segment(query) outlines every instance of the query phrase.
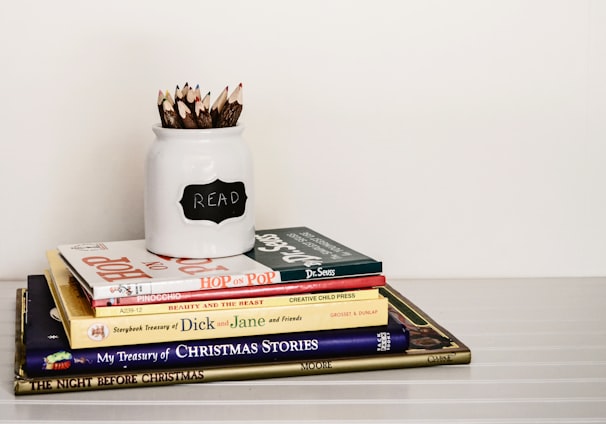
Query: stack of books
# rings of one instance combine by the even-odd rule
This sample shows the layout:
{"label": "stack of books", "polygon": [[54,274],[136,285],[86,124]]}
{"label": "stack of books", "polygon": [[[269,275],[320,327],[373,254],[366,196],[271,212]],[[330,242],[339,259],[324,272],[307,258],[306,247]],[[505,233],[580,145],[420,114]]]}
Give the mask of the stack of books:
{"label": "stack of books", "polygon": [[47,252],[49,266],[45,273],[28,276],[28,286],[17,291],[16,345],[14,386],[16,394],[31,394],[279,377],[467,363],[472,359],[469,348],[387,283],[382,271],[382,263],[306,227],[257,231],[254,249],[242,255],[213,259],[183,259],[158,256],[146,251],[144,240],[87,243],[60,246]]}

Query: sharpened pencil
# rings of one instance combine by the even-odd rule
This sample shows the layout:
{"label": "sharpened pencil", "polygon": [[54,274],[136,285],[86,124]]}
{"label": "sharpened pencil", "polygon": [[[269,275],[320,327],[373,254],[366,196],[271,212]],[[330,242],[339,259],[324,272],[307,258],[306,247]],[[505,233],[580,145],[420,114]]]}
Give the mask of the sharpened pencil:
{"label": "sharpened pencil", "polygon": [[189,88],[186,93],[184,99],[184,101],[188,107],[192,112],[192,114],[195,109],[196,93],[197,92],[193,89]]}
{"label": "sharpened pencil", "polygon": [[240,83],[228,98],[220,112],[218,121],[216,127],[228,127],[235,126],[242,111],[243,106],[242,103],[242,83]]}
{"label": "sharpened pencil", "polygon": [[210,110],[211,117],[212,119],[213,127],[217,127],[219,122],[221,112],[227,100],[228,91],[228,87],[227,85],[217,98],[213,104]]}
{"label": "sharpened pencil", "polygon": [[174,98],[169,90],[164,91],[158,90],[157,105],[160,116],[162,128],[193,129],[222,128],[236,126],[243,108],[243,84],[239,83],[231,94],[227,85],[211,105],[210,91],[202,98],[199,83],[194,87],[187,82],[182,87],[175,85]]}
{"label": "sharpened pencil", "polygon": [[174,100],[169,91],[167,90],[165,94],[165,97],[166,99],[169,103],[174,109],[175,104]]}
{"label": "sharpened pencil", "polygon": [[181,121],[177,113],[174,109],[173,106],[167,98],[162,104],[163,110],[164,118],[166,122],[167,128],[183,128]]}
{"label": "sharpened pencil", "polygon": [[176,102],[172,105],[176,107],[177,102],[181,100],[181,101],[184,100],[184,96],[183,89],[180,88],[179,85],[176,85],[174,97],[174,102]]}
{"label": "sharpened pencil", "polygon": [[209,109],[210,107],[210,92],[205,95],[203,99],[197,98],[195,105],[194,113],[198,127],[202,129],[212,128],[212,120]]}
{"label": "sharpened pencil", "polygon": [[162,105],[163,103],[166,99],[164,94],[161,89],[159,91],[157,101],[158,112],[159,112],[162,127],[166,128],[167,126],[164,114],[163,106]]}
{"label": "sharpened pencil", "polygon": [[177,105],[179,116],[183,124],[183,128],[190,129],[194,129],[198,128],[196,121],[192,112],[185,102],[181,100],[177,100]]}

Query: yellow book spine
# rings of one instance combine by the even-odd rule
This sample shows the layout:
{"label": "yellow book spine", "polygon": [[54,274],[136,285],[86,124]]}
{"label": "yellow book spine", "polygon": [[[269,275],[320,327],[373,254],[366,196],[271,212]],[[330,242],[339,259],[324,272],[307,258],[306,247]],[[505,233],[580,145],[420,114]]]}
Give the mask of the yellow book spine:
{"label": "yellow book spine", "polygon": [[171,313],[180,312],[195,312],[234,309],[255,308],[281,306],[294,306],[318,303],[330,303],[374,299],[380,298],[378,288],[368,289],[354,290],[318,293],[310,293],[297,295],[273,296],[217,300],[165,303],[123,306],[107,306],[94,308],[94,316],[99,317],[124,316]]}
{"label": "yellow book spine", "polygon": [[70,324],[70,343],[73,349],[82,348],[174,341],[246,336],[252,335],[323,330],[383,325],[387,323],[388,306],[385,297],[377,299],[334,303],[325,303],[294,306],[271,307],[252,309],[221,310],[208,312],[188,312],[182,313],[99,318],[93,317],[73,319]]}

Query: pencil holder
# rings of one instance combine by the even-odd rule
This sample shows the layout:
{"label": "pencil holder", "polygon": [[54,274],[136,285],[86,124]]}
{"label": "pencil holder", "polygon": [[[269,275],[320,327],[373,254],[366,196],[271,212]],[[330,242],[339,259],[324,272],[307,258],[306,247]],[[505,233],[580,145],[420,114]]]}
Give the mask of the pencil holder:
{"label": "pencil holder", "polygon": [[146,248],[150,251],[160,255],[184,258],[212,258],[236,255],[250,250],[254,244],[254,194],[252,160],[250,151],[242,136],[243,129],[241,125],[224,128],[198,129],[180,129],[164,128],[158,124],[151,127],[156,137],[147,152],[145,175],[144,211]]}

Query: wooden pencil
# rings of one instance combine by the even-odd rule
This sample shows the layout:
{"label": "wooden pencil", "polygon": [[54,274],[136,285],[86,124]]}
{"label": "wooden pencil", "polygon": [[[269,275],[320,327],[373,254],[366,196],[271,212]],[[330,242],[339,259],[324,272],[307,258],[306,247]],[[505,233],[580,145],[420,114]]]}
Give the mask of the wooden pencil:
{"label": "wooden pencil", "polygon": [[217,127],[219,122],[220,115],[227,100],[228,86],[225,87],[225,88],[217,98],[213,104],[210,110],[210,114],[212,119],[213,127]]}
{"label": "wooden pencil", "polygon": [[162,127],[166,128],[167,126],[164,114],[163,106],[162,104],[166,99],[164,94],[161,89],[159,91],[157,101],[157,105],[160,117]]}
{"label": "wooden pencil", "polygon": [[203,99],[199,99],[199,95],[196,99],[194,113],[196,120],[198,128],[203,129],[212,128],[212,120],[209,109],[210,107],[210,92],[205,95]]}
{"label": "wooden pencil", "polygon": [[166,99],[173,108],[175,107],[175,102],[169,91],[167,90],[165,94],[165,97]]}
{"label": "wooden pencil", "polygon": [[189,129],[194,129],[198,128],[195,117],[190,109],[187,105],[183,100],[178,100],[177,105],[178,113],[184,128]]}
{"label": "wooden pencil", "polygon": [[236,125],[243,109],[242,93],[244,84],[239,84],[230,95],[227,85],[210,107],[210,91],[202,99],[199,84],[192,88],[187,81],[182,88],[177,84],[174,93],[174,100],[169,91],[163,92],[159,89],[157,100],[157,105],[160,116],[162,127],[169,128],[201,129],[230,127]]}
{"label": "wooden pencil", "polygon": [[189,83],[187,82],[183,85],[182,92],[183,98],[185,98],[190,89]]}
{"label": "wooden pencil", "polygon": [[188,107],[192,112],[193,113],[195,109],[195,103],[197,95],[196,90],[189,87],[189,88],[186,92],[184,97],[184,101]]}
{"label": "wooden pencil", "polygon": [[163,112],[164,118],[166,122],[167,128],[183,128],[180,117],[174,109],[173,105],[171,103],[168,99],[165,99],[162,104],[163,108]]}
{"label": "wooden pencil", "polygon": [[174,107],[176,111],[178,107],[177,105],[178,101],[183,101],[184,99],[183,89],[180,88],[179,85],[176,85],[174,96],[174,102],[173,107]]}
{"label": "wooden pencil", "polygon": [[242,83],[240,83],[228,98],[220,112],[217,127],[228,127],[235,126],[241,113],[243,107],[242,102]]}

